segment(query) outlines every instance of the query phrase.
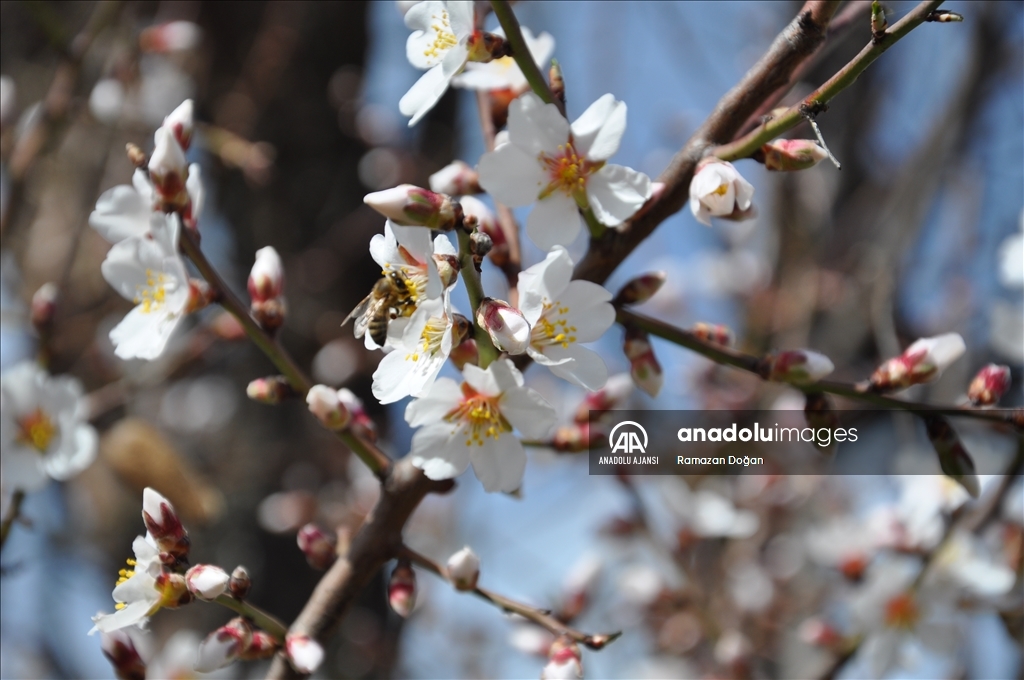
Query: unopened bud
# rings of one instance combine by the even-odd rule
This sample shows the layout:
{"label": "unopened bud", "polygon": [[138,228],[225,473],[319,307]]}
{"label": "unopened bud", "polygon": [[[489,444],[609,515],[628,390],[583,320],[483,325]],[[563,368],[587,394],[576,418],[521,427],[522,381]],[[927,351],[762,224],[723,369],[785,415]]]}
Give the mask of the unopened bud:
{"label": "unopened bud", "polygon": [[637,387],[652,397],[656,397],[662,387],[664,379],[662,368],[656,358],[647,332],[634,326],[628,326],[626,330],[623,351],[630,363],[630,375]]}
{"label": "unopened bud", "polygon": [[197,46],[201,37],[201,29],[193,22],[178,20],[150,27],[143,30],[140,35],[140,47],[143,52],[164,53],[188,50]]}
{"label": "unopened bud", "polygon": [[443,289],[447,289],[455,283],[461,268],[457,255],[438,253],[434,253],[432,258],[437,268],[440,281]]}
{"label": "unopened bud", "polygon": [[613,305],[637,305],[646,302],[658,292],[666,280],[667,274],[661,271],[647,273],[630,280],[620,289],[612,302]]}
{"label": "unopened bud", "polygon": [[764,156],[764,162],[765,168],[771,171],[796,171],[810,168],[828,157],[824,149],[813,140],[799,139],[778,139],[762,146],[761,150]]}
{"label": "unopened bud", "polygon": [[324,385],[314,385],[306,395],[306,400],[310,410],[327,429],[336,431],[344,429],[350,421],[350,414],[345,406],[341,403],[337,390],[331,388]]}
{"label": "unopened bud", "polygon": [[[460,372],[468,364],[477,365],[479,360],[477,344],[473,338],[467,338],[457,345],[453,344],[449,358]],[[468,318],[466,322],[468,325]]]}
{"label": "unopened bud", "polygon": [[169,129],[161,127],[155,133],[156,144],[148,166],[150,178],[159,198],[159,208],[166,212],[177,211],[186,207],[190,200],[186,188],[188,169],[183,151],[172,133]]}
{"label": "unopened bud", "polygon": [[464,547],[463,549],[453,554],[447,561],[446,570],[449,579],[456,589],[462,591],[470,591],[475,590],[479,576],[480,561],[478,556],[468,547]]}
{"label": "unopened bud", "polygon": [[504,230],[501,227],[496,216],[487,205],[477,198],[470,196],[464,196],[460,201],[466,220],[471,218],[475,219],[477,232],[485,234],[491,239],[491,247],[487,253],[494,264],[500,267],[505,265],[508,261],[509,255],[509,247]]}
{"label": "unopened bud", "polygon": [[182,150],[187,151],[190,146],[194,129],[194,109],[193,100],[187,99],[181,104],[164,119],[163,127],[169,129],[180,146]]}
{"label": "unopened bud", "polygon": [[375,422],[370,417],[365,410],[362,400],[357,397],[352,391],[347,388],[341,388],[337,391],[339,399],[342,404],[349,412],[351,416],[350,427],[358,432],[356,433],[374,443],[377,438],[377,430]]}
{"label": "unopened bud", "polygon": [[31,322],[37,331],[42,334],[51,329],[59,295],[59,289],[56,283],[46,282],[32,296],[30,311]]}
{"label": "unopened bud", "polygon": [[990,364],[980,370],[973,379],[968,390],[968,398],[974,406],[987,406],[996,404],[1009,388],[1011,384],[1010,366]]}
{"label": "unopened bud", "polygon": [[199,564],[190,568],[185,575],[185,580],[189,591],[198,598],[207,601],[215,599],[226,591],[231,577],[223,569],[214,565]]}
{"label": "unopened bud", "polygon": [[112,632],[101,632],[101,650],[111,664],[118,680],[146,680],[146,665],[137,650],[131,637],[123,630],[113,630]]}
{"label": "unopened bud", "polygon": [[393,188],[368,194],[363,198],[365,203],[395,223],[402,226],[422,226],[442,231],[449,231],[456,226],[456,204],[448,195],[437,193],[408,184],[404,184]]}
{"label": "unopened bud", "polygon": [[557,60],[552,59],[551,65],[549,69],[549,83],[553,98],[564,106],[566,102],[565,89],[565,84],[561,68]]}
{"label": "unopened bud", "polygon": [[760,370],[762,377],[772,381],[799,384],[814,383],[831,374],[835,366],[829,358],[821,354],[810,350],[801,350],[787,350],[770,355],[763,360]]}
{"label": "unopened bud", "polygon": [[400,560],[390,576],[388,587],[388,594],[389,604],[394,611],[405,619],[410,615],[415,605],[416,595],[416,580],[414,571],[408,561]]}
{"label": "unopened bud", "polygon": [[896,390],[937,379],[943,371],[966,351],[966,346],[961,336],[955,332],[933,337],[919,339],[909,346],[900,356],[887,360],[873,374],[870,381],[874,390],[879,392]]}
{"label": "unopened bud", "polygon": [[269,658],[281,647],[280,643],[271,635],[263,630],[252,630],[252,637],[250,643],[240,657],[245,660],[256,660]]}
{"label": "unopened bud", "polygon": [[[551,444],[553,448],[557,451],[569,453],[575,453],[584,451],[588,449],[591,441],[590,434],[590,424],[586,422],[583,422],[557,428],[553,436]],[[632,387],[632,381],[630,383]]]}
{"label": "unopened bud", "polygon": [[[194,598],[193,594],[189,589],[185,576],[177,573],[162,572],[155,577],[156,587],[162,594],[161,602],[163,606],[173,609],[192,602]],[[169,555],[162,552],[161,558]]]}
{"label": "unopened bud", "polygon": [[754,187],[744,179],[732,164],[709,156],[700,162],[689,186],[690,208],[696,220],[710,227],[712,216],[733,220],[744,220],[753,216],[752,198],[754,193]]}
{"label": "unopened bud", "polygon": [[324,651],[322,647],[317,641],[306,635],[298,634],[288,634],[285,640],[285,653],[292,667],[300,674],[309,675],[316,671],[322,663],[324,658]]}
{"label": "unopened bud", "polygon": [[148,160],[145,154],[140,147],[132,143],[126,143],[126,153],[129,160],[135,168],[141,169],[146,167],[148,163]]}
{"label": "unopened bud", "polygon": [[189,278],[189,295],[186,307],[186,313],[194,313],[207,307],[215,299],[216,294],[206,281],[195,278]]}
{"label": "unopened bud", "polygon": [[281,297],[283,292],[284,276],[283,264],[277,250],[270,246],[266,246],[256,251],[255,261],[250,273],[247,285],[250,296],[253,302],[264,302]]}
{"label": "unopened bud", "polygon": [[924,417],[928,436],[939,457],[940,467],[943,473],[958,482],[974,499],[980,495],[980,486],[974,463],[957,434],[946,419],[940,416],[929,415]]}
{"label": "unopened bud", "polygon": [[228,589],[233,598],[243,601],[248,594],[252,584],[251,578],[247,570],[244,566],[239,565],[231,573],[228,585]]}
{"label": "unopened bud", "polygon": [[615,409],[631,396],[634,386],[633,381],[629,375],[624,373],[610,376],[603,388],[595,392],[588,393],[577,409],[574,418],[576,423],[585,423],[589,422],[592,411],[600,412]]}
{"label": "unopened bud", "polygon": [[250,382],[246,389],[247,396],[254,401],[265,404],[274,405],[295,394],[293,389],[288,381],[284,376],[277,375],[256,379]]}
{"label": "unopened bud", "polygon": [[530,342],[531,329],[529,324],[519,310],[513,307],[506,302],[492,298],[483,298],[477,310],[476,317],[476,324],[487,332],[496,348],[511,355],[525,354]]}
{"label": "unopened bud", "polygon": [[821,619],[816,617],[812,617],[804,621],[800,626],[798,630],[799,637],[807,644],[821,647],[830,648],[834,647],[842,641],[842,637],[838,630]]}
{"label": "unopened bud", "polygon": [[884,35],[885,31],[888,26],[884,6],[877,0],[873,0],[871,7],[870,23],[872,35],[875,41],[880,40]]}
{"label": "unopened bud", "polygon": [[236,617],[223,626],[210,633],[200,644],[195,665],[195,670],[201,673],[207,673],[225,667],[241,657],[251,644],[253,636],[252,626],[243,617]]}
{"label": "unopened bud", "polygon": [[541,670],[540,680],[580,680],[584,677],[580,650],[578,646],[571,638],[563,635],[553,642],[549,651],[549,663]]}
{"label": "unopened bud", "polygon": [[147,529],[160,551],[178,557],[186,557],[189,551],[190,541],[186,531],[170,502],[154,489],[146,487],[143,494],[143,508],[142,515]]}
{"label": "unopened bud", "polygon": [[[472,194],[477,194],[482,192],[479,182],[478,173],[465,162],[457,160],[430,176],[429,183],[431,190],[436,193],[462,197]],[[469,212],[464,202],[460,200],[465,211]]]}
{"label": "unopened bud", "polygon": [[733,336],[731,331],[727,326],[719,324],[712,324],[704,322],[698,322],[691,328],[691,332],[699,339],[704,341],[714,343],[726,347],[731,346],[733,341]]}
{"label": "unopened bud", "polygon": [[925,21],[945,23],[954,22],[964,22],[964,17],[959,13],[943,9],[933,11],[926,17]]}
{"label": "unopened bud", "polygon": [[504,37],[488,32],[477,30],[469,37],[467,44],[469,61],[484,63],[510,55],[511,51],[510,45]]}
{"label": "unopened bud", "polygon": [[287,305],[283,296],[263,302],[252,302],[250,310],[252,316],[263,329],[272,333],[281,327],[284,323],[287,316]]}
{"label": "unopened bud", "polygon": [[485,256],[492,250],[493,242],[491,238],[487,233],[480,231],[474,231],[470,236],[470,251],[473,256],[474,262],[479,266]]}
{"label": "unopened bud", "polygon": [[324,531],[314,523],[308,523],[297,532],[297,543],[299,548],[305,555],[310,566],[318,570],[325,570],[333,564],[337,557],[337,545],[336,536]]}

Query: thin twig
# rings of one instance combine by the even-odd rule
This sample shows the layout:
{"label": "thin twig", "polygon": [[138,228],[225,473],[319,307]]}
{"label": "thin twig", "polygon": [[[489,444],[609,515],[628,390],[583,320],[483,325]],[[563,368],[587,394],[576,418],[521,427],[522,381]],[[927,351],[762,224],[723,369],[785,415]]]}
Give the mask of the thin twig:
{"label": "thin twig", "polygon": [[13,491],[7,514],[0,524],[0,552],[5,544],[13,524],[19,516],[21,507],[25,497],[25,492],[21,489]]}
{"label": "thin twig", "polygon": [[474,327],[480,367],[485,368],[498,357],[498,352],[492,343],[488,334],[476,321],[476,313],[484,296],[479,276],[470,248],[470,236],[462,229],[458,229],[458,237],[460,256],[461,273],[470,302]]}
{"label": "thin twig", "polygon": [[492,0],[491,4],[495,15],[498,19],[513,50],[512,55],[533,91],[546,103],[554,104],[565,117],[564,103],[554,97],[547,82],[533,58],[525,41],[518,21],[508,0]]}

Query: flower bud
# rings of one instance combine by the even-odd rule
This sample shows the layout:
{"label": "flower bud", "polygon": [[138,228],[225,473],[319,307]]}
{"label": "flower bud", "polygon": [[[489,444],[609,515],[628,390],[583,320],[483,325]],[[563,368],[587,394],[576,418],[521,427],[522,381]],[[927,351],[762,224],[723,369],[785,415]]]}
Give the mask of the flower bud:
{"label": "flower bud", "polygon": [[577,409],[574,418],[576,423],[587,423],[590,419],[591,411],[606,411],[616,408],[631,396],[635,384],[628,374],[616,374],[608,378],[604,387],[598,391],[587,394]]}
{"label": "flower bud", "polygon": [[404,619],[410,615],[415,605],[416,595],[416,582],[415,573],[408,561],[400,560],[390,576],[388,587],[388,597],[391,608]]}
{"label": "flower bud", "polygon": [[968,391],[968,398],[974,406],[987,406],[996,404],[1009,388],[1011,383],[1010,366],[1003,365],[989,364],[979,371],[970,384]]}
{"label": "flower bud", "polygon": [[824,149],[813,140],[799,139],[778,139],[762,146],[761,150],[764,156],[764,166],[771,171],[794,171],[807,169],[814,166],[822,160],[828,157]]}
{"label": "flower bud", "polygon": [[457,345],[453,341],[453,346],[449,358],[460,372],[466,364],[477,365],[479,360],[476,342],[473,338],[467,338]]}
{"label": "flower bud", "polygon": [[726,326],[719,324],[713,324],[702,322],[697,322],[690,330],[697,338],[706,342],[714,343],[726,347],[731,346],[733,341],[732,331]]}
{"label": "flower bud", "polygon": [[236,341],[246,338],[245,329],[238,320],[230,312],[222,311],[215,316],[209,323],[209,328],[219,339],[227,341]]}
{"label": "flower bud", "polygon": [[476,323],[488,333],[492,342],[498,350],[513,355],[524,354],[529,346],[531,333],[530,326],[520,311],[503,301],[487,297],[482,299],[476,314]]}
{"label": "flower bud", "polygon": [[477,232],[485,234],[491,239],[491,248],[487,253],[496,266],[502,267],[508,262],[509,254],[509,247],[504,230],[501,227],[496,216],[487,205],[477,198],[470,196],[464,196],[459,200],[465,216],[464,220],[475,219]]}
{"label": "flower bud", "polygon": [[[589,448],[591,440],[590,433],[591,430],[589,422],[583,422],[557,428],[552,438],[551,445],[556,451],[570,453],[576,453],[584,451]],[[632,388],[632,383],[630,380],[630,385]]]}
{"label": "flower bud", "polygon": [[232,572],[228,584],[228,589],[232,597],[238,600],[244,600],[248,594],[252,584],[251,578],[247,570],[244,566],[238,565]]}
{"label": "flower bud", "polygon": [[884,7],[878,0],[874,0],[871,6],[870,23],[872,35],[875,41],[880,40],[884,35],[885,31],[888,26]]}
{"label": "flower bud", "polygon": [[475,590],[479,576],[480,559],[468,546],[449,557],[446,567],[448,577],[456,589],[462,591],[470,591]]}
{"label": "flower bud", "polygon": [[461,268],[458,258],[456,255],[436,253],[432,255],[433,260],[437,267],[440,280],[443,288],[446,289],[453,285],[456,281]]}
{"label": "flower bud", "polygon": [[186,187],[188,169],[183,151],[169,129],[161,127],[155,133],[156,144],[148,166],[150,178],[158,196],[159,208],[166,212],[183,210],[190,202]]}
{"label": "flower bud", "polygon": [[511,51],[510,43],[503,37],[493,33],[477,30],[469,37],[467,44],[469,61],[484,63],[510,55]]}
{"label": "flower bud", "polygon": [[188,50],[194,48],[198,43],[201,37],[201,29],[193,22],[178,20],[143,29],[139,37],[142,52],[164,53]]}
{"label": "flower bud", "polygon": [[216,298],[216,293],[206,281],[199,279],[190,277],[188,281],[188,299],[186,305],[185,314],[191,314],[197,312],[207,307]]}
{"label": "flower bud", "polygon": [[892,391],[937,379],[943,371],[966,351],[966,346],[961,336],[955,332],[929,338],[923,338],[916,341],[899,356],[886,361],[875,371],[870,380],[871,384],[875,391]]}
{"label": "flower bud", "polygon": [[712,157],[700,162],[689,187],[690,209],[696,219],[707,226],[711,226],[711,217],[716,216],[731,219],[742,220],[752,216],[752,199],[754,192],[754,187],[742,177],[732,164]]}
{"label": "flower bud", "polygon": [[377,438],[377,429],[375,423],[365,410],[362,401],[352,391],[347,388],[340,388],[337,393],[341,403],[348,410],[351,415],[350,427],[357,432],[358,435],[372,442],[376,442]]}
{"label": "flower bud", "polygon": [[368,194],[363,198],[365,203],[395,223],[402,226],[422,226],[441,231],[449,231],[456,226],[456,204],[448,195],[437,193],[408,184],[404,184],[393,188]]}
{"label": "flower bud", "polygon": [[798,633],[800,638],[807,644],[821,647],[830,648],[837,646],[842,641],[842,637],[838,630],[821,619],[816,617],[813,617],[806,620],[799,626]]}
{"label": "flower bud", "polygon": [[193,100],[187,99],[181,104],[164,119],[163,127],[169,129],[180,146],[182,150],[186,151],[189,149],[194,129],[194,109]]}
{"label": "flower bud", "polygon": [[59,294],[59,289],[56,283],[46,282],[32,296],[30,311],[31,322],[38,332],[44,333],[51,328]]}
{"label": "flower bud", "polygon": [[[156,587],[162,594],[161,605],[171,609],[190,603],[195,598],[189,589],[184,575],[163,571],[155,577]],[[160,557],[162,562],[169,566],[180,561],[166,553],[161,553]]]}
{"label": "flower bud", "polygon": [[298,634],[288,634],[285,640],[285,653],[293,668],[300,674],[309,675],[316,671],[322,663],[324,658],[324,651],[322,647],[317,641],[306,635]]}
{"label": "flower bud", "polygon": [[814,383],[831,374],[835,366],[829,358],[821,354],[810,350],[801,350],[787,350],[770,355],[763,360],[761,370],[762,377],[772,381],[799,384]]}
{"label": "flower bud", "polygon": [[344,429],[350,421],[350,414],[341,402],[337,391],[324,385],[314,385],[306,395],[306,400],[310,410],[327,429],[336,431]]}
{"label": "flower bud", "polygon": [[552,643],[549,653],[549,663],[541,670],[540,680],[580,680],[584,677],[583,672],[580,649],[572,639],[563,635]]}
{"label": "flower bud", "polygon": [[924,418],[928,436],[939,457],[940,467],[943,473],[956,481],[975,499],[980,495],[980,485],[975,470],[974,462],[966,450],[957,434],[946,419],[940,416],[929,415]]}
{"label": "flower bud", "polygon": [[493,242],[491,238],[487,233],[480,231],[474,231],[470,236],[470,251],[473,256],[474,261],[478,266],[484,257],[492,250]]}
{"label": "flower bud", "polygon": [[279,642],[271,635],[263,630],[252,630],[252,638],[248,646],[240,657],[245,660],[257,660],[271,657],[281,646]]}
{"label": "flower bud", "polygon": [[612,302],[613,305],[637,305],[646,302],[658,292],[666,280],[667,274],[661,270],[644,274],[629,281],[620,289]]}
{"label": "flower bud", "polygon": [[269,245],[256,251],[255,261],[248,280],[248,291],[253,302],[264,302],[280,297],[283,291],[284,273],[282,261],[276,250]]}
{"label": "flower bud", "polygon": [[931,12],[930,14],[926,16],[925,21],[945,23],[954,22],[964,22],[964,17],[959,13],[943,9],[939,9]]}
{"label": "flower bud", "polygon": [[223,569],[214,565],[199,564],[190,568],[185,575],[185,579],[188,590],[198,598],[207,601],[214,600],[226,591],[231,577]]}
{"label": "flower bud", "polygon": [[318,570],[325,570],[333,564],[337,557],[337,540],[335,535],[327,533],[313,523],[307,523],[297,533],[297,543],[299,548],[305,555],[310,566]]}
{"label": "flower bud", "polygon": [[247,395],[250,399],[259,403],[274,405],[295,394],[294,390],[284,376],[277,375],[256,379],[250,382],[246,390]]}
{"label": "flower bud", "polygon": [[151,535],[160,551],[178,557],[186,557],[189,551],[190,543],[187,533],[169,501],[154,489],[148,487],[144,489],[142,514],[147,530]]}
{"label": "flower bud", "polygon": [[[479,181],[478,173],[465,162],[457,160],[430,176],[429,183],[431,190],[436,193],[454,196],[464,196],[472,194],[477,194],[482,192]],[[463,207],[468,214],[465,203],[463,201]]]}
{"label": "flower bud", "polygon": [[634,383],[643,391],[652,397],[656,397],[662,387],[664,379],[662,368],[656,358],[647,332],[634,326],[628,326],[626,330],[623,351],[630,363],[630,373]]}
{"label": "flower bud", "polygon": [[195,665],[195,670],[201,673],[207,673],[229,665],[242,656],[252,643],[253,631],[249,623],[242,617],[236,617],[223,626],[210,633],[200,644]]}
{"label": "flower bud", "polygon": [[123,630],[118,629],[110,632],[101,632],[101,648],[104,655],[110,661],[116,676],[120,680],[146,680],[146,665],[137,650],[131,637]]}
{"label": "flower bud", "polygon": [[564,106],[566,101],[565,96],[565,84],[561,68],[557,60],[552,59],[551,65],[549,69],[549,83],[553,98]]}

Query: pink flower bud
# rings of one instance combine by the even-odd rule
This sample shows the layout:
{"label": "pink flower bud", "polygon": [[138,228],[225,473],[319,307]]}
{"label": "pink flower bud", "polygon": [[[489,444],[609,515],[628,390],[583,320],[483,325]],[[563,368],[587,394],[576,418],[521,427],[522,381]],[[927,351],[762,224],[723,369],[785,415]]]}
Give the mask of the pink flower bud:
{"label": "pink flower bud", "polygon": [[285,652],[289,661],[294,669],[301,674],[308,675],[317,670],[324,660],[324,651],[322,647],[317,641],[306,635],[298,634],[288,634],[285,640]]}
{"label": "pink flower bud", "polygon": [[223,569],[214,565],[199,564],[190,568],[185,575],[185,579],[188,590],[198,598],[207,601],[214,600],[226,591],[231,577]]}
{"label": "pink flower bud", "polygon": [[313,523],[307,523],[297,533],[297,543],[299,548],[305,555],[310,566],[319,570],[325,570],[333,564],[337,557],[337,539],[335,535],[325,532]]}
{"label": "pink flower bud", "polygon": [[283,291],[284,273],[282,261],[276,250],[269,245],[256,251],[255,261],[248,280],[248,291],[252,300],[256,302],[263,302],[280,297]]}
{"label": "pink flower bud", "polygon": [[40,332],[44,332],[49,329],[52,324],[59,295],[59,289],[56,283],[46,282],[32,295],[30,314],[32,325]]}
{"label": "pink flower bud", "polygon": [[[185,575],[165,571],[158,574],[155,579],[156,587],[161,593],[160,605],[172,609],[192,602],[194,597],[188,588]],[[162,563],[169,566],[179,562],[176,558],[166,553],[161,553],[160,558]]]}
{"label": "pink flower bud", "polygon": [[448,288],[456,282],[461,266],[457,256],[449,254],[434,253],[432,258],[438,270],[438,275],[444,289]]}
{"label": "pink flower bud", "polygon": [[115,630],[101,633],[101,648],[103,653],[111,663],[116,676],[119,680],[146,680],[146,665],[137,650],[131,637],[123,630]]}
{"label": "pink flower bud", "polygon": [[941,469],[944,474],[958,482],[974,499],[980,495],[980,484],[975,469],[974,462],[964,447],[956,432],[944,417],[930,415],[925,417],[926,430],[929,438],[938,455]]}
{"label": "pink flower bud", "polygon": [[520,311],[503,301],[491,298],[483,298],[477,311],[476,318],[477,325],[484,329],[497,349],[512,355],[524,354],[529,346],[531,331],[530,326]]}
{"label": "pink flower bud", "polygon": [[228,589],[232,597],[239,600],[244,600],[251,588],[252,583],[251,578],[247,570],[244,566],[239,565],[232,571],[228,585]]}
{"label": "pink flower bud", "polygon": [[629,281],[619,290],[612,304],[617,305],[637,305],[646,302],[658,292],[667,278],[667,274],[661,270],[644,274]]}
{"label": "pink flower bud", "polygon": [[449,196],[417,187],[413,185],[406,184],[389,189],[368,194],[364,198],[364,202],[395,223],[402,226],[422,226],[442,231],[449,231],[456,226],[456,205]]}
{"label": "pink flower bud", "polygon": [[306,395],[306,400],[310,410],[327,429],[336,431],[344,429],[350,421],[350,414],[341,402],[337,391],[324,385],[314,385]]}
{"label": "pink flower bud", "polygon": [[1010,367],[1003,365],[989,364],[979,371],[970,384],[968,391],[968,397],[974,406],[987,406],[996,404],[1009,388],[1011,384]]}
{"label": "pink flower bud", "polygon": [[154,489],[146,487],[143,494],[143,508],[142,515],[147,529],[156,543],[160,551],[178,557],[186,557],[189,551],[190,543],[187,533],[169,501]]}
{"label": "pink flower bud", "polygon": [[821,647],[830,648],[834,647],[842,641],[842,636],[835,628],[816,616],[803,621],[798,630],[798,634],[803,641],[808,644]]}
{"label": "pink flower bud", "polygon": [[961,336],[955,332],[933,337],[920,339],[911,344],[900,356],[885,361],[873,374],[870,381],[873,388],[877,391],[888,391],[902,389],[912,385],[931,381],[937,379],[943,371],[966,351],[966,346]]}
{"label": "pink flower bud", "polygon": [[719,324],[713,324],[702,322],[698,322],[691,328],[691,332],[699,339],[727,347],[732,345],[733,339],[731,330],[726,326]]}
{"label": "pink flower bud", "polygon": [[447,561],[446,570],[449,579],[457,590],[464,591],[470,591],[475,590],[479,576],[480,561],[478,556],[468,547],[464,547],[463,549],[453,554]]}
{"label": "pink flower bud", "polygon": [[365,410],[362,401],[352,391],[347,388],[340,388],[338,391],[339,400],[347,409],[351,415],[350,427],[357,431],[360,436],[371,441],[375,442],[377,438],[377,428],[375,423]]}
{"label": "pink flower bud", "polygon": [[191,49],[198,45],[201,35],[201,29],[194,23],[186,21],[173,21],[144,29],[140,35],[140,47],[144,52],[163,53],[182,51]]}
{"label": "pink flower bud", "polygon": [[629,375],[623,373],[609,377],[604,387],[600,390],[589,393],[578,407],[574,417],[575,422],[580,424],[589,422],[591,411],[605,411],[615,409],[631,396],[635,385]]}
{"label": "pink flower bud", "polygon": [[567,636],[561,636],[552,643],[549,653],[549,663],[541,670],[540,680],[580,680],[584,677],[583,672],[580,649],[572,639]]}
{"label": "pink flower bud", "polygon": [[164,119],[163,127],[169,129],[180,146],[182,150],[187,151],[189,149],[194,129],[194,109],[193,100],[187,99],[181,104]]}
{"label": "pink flower bud", "polygon": [[263,630],[252,630],[252,638],[248,646],[240,657],[245,660],[257,660],[271,657],[281,646],[279,642],[271,635]]}
{"label": "pink flower bud", "polygon": [[156,145],[149,162],[149,172],[152,183],[159,197],[160,209],[167,211],[177,211],[187,206],[190,200],[186,188],[188,170],[184,153],[170,130],[162,127],[157,129],[155,135]]}
{"label": "pink flower bud", "polygon": [[477,365],[479,360],[478,353],[478,348],[474,339],[469,338],[457,345],[453,345],[449,358],[457,368],[461,371],[466,364]]}
{"label": "pink flower bud", "polygon": [[711,226],[711,217],[716,216],[731,219],[745,219],[750,216],[754,187],[742,177],[732,164],[712,157],[701,161],[690,184],[689,190],[691,211],[696,219],[707,226]]}
{"label": "pink flower bud", "polygon": [[662,368],[656,358],[647,332],[631,326],[626,328],[623,350],[626,357],[630,362],[630,373],[635,385],[652,397],[656,397],[662,387],[664,379]]}
{"label": "pink flower bud", "polygon": [[[465,196],[471,194],[477,194],[482,192],[477,171],[462,161],[457,160],[430,176],[429,181],[430,188],[433,192],[455,196]],[[463,203],[463,210],[467,209],[465,203]]]}
{"label": "pink flower bud", "polygon": [[251,381],[247,387],[246,392],[249,398],[259,403],[274,405],[279,403],[295,393],[290,384],[284,376],[269,376]]}
{"label": "pink flower bud", "polygon": [[195,313],[207,307],[215,299],[216,294],[206,281],[195,278],[189,278],[188,282],[189,290],[188,299],[185,310],[187,314]]}
{"label": "pink flower bud", "polygon": [[391,575],[388,586],[388,597],[391,608],[403,618],[407,618],[411,613],[415,605],[416,595],[416,581],[415,574],[410,564],[406,561],[399,561]]}
{"label": "pink flower bud", "polygon": [[762,146],[761,150],[764,155],[764,166],[771,171],[794,171],[808,169],[828,157],[824,149],[813,140],[799,139],[779,139]]}
{"label": "pink flower bud", "polygon": [[249,623],[242,617],[236,617],[227,624],[209,634],[200,644],[195,665],[195,670],[201,673],[207,673],[225,667],[241,657],[251,644],[253,636],[253,630]]}
{"label": "pink flower bud", "polygon": [[819,353],[804,349],[805,350],[790,350],[779,352],[769,356],[765,360],[765,365],[762,369],[762,375],[769,380],[780,382],[788,382],[796,384],[805,384],[817,382],[832,373],[835,367],[829,358]]}

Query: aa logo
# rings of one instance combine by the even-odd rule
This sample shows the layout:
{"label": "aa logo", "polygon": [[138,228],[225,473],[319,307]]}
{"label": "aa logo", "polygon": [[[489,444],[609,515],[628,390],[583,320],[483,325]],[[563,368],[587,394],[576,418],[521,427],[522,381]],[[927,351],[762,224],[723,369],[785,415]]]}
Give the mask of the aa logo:
{"label": "aa logo", "polygon": [[640,424],[633,421],[624,421],[617,424],[611,431],[609,435],[609,445],[612,453],[620,453],[631,454],[638,453],[645,454],[648,443],[648,434]]}

